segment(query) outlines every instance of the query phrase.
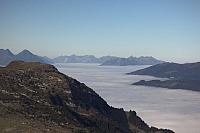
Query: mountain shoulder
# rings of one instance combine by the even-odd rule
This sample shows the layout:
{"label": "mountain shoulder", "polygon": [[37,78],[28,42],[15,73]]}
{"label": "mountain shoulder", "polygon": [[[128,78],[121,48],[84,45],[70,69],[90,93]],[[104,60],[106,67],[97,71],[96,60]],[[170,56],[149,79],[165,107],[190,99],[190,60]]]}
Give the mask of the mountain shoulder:
{"label": "mountain shoulder", "polygon": [[164,63],[152,66],[139,70],[129,73],[127,74],[132,75],[147,75],[162,78],[167,78],[169,79],[164,81],[156,80],[146,81],[142,80],[132,84],[135,85],[139,85],[150,86],[167,88],[172,89],[182,89],[187,90],[200,91],[200,87],[199,89],[200,83],[200,62],[195,62],[197,63],[188,63],[184,64],[172,63]]}
{"label": "mountain shoulder", "polygon": [[[103,99],[95,92],[84,84],[59,72],[54,66],[36,62],[13,61],[6,67],[0,67],[0,121],[4,121],[5,124],[1,123],[0,128],[1,131],[5,131],[18,132],[16,131],[27,132],[31,131],[40,132],[44,131],[55,132],[68,132],[66,133],[75,132],[79,133],[81,132],[88,133],[92,132],[101,133],[133,133],[137,132],[142,133],[147,132],[174,133],[171,130],[159,129],[153,127],[149,127],[134,111],[126,112],[122,109],[114,108],[108,105],[106,101]],[[9,122],[14,119],[13,123]]]}

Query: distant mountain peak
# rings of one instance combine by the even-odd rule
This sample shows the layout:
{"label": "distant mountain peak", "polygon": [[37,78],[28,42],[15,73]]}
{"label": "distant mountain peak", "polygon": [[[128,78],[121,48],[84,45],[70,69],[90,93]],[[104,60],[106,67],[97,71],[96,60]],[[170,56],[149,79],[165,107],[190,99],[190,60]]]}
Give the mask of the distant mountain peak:
{"label": "distant mountain peak", "polygon": [[137,57],[131,56],[126,58],[124,57],[110,56],[103,56],[98,58],[93,55],[85,55],[79,56],[72,54],[74,55],[66,56],[61,56],[54,58],[54,62],[61,63],[101,63],[101,65],[115,65],[119,66],[132,65],[153,65],[161,63],[165,62],[163,61],[162,61],[152,57],[153,56],[145,56]]}
{"label": "distant mountain peak", "polygon": [[10,55],[15,55],[8,49],[0,49],[0,52],[3,52]]}
{"label": "distant mountain peak", "polygon": [[136,57],[130,56],[127,58],[134,58]]}
{"label": "distant mountain peak", "polygon": [[29,51],[30,50],[25,49],[18,54],[17,55],[23,54],[26,55],[35,55]]}
{"label": "distant mountain peak", "polygon": [[6,65],[13,60],[14,60],[14,56],[16,56],[8,49],[4,50],[6,49],[0,49],[0,65]]}
{"label": "distant mountain peak", "polygon": [[16,60],[26,61],[33,62],[49,63],[53,63],[53,60],[50,59],[46,57],[42,57],[34,54],[29,51],[30,50],[25,49],[16,55],[15,55],[8,49],[4,50],[6,49],[0,49],[0,65],[4,65],[2,66],[8,65],[11,61]]}
{"label": "distant mountain peak", "polygon": [[136,57],[131,56],[127,58],[114,58],[113,60],[113,58],[102,63],[104,64],[101,65],[113,65],[120,66],[135,65],[153,65],[163,63],[164,61],[159,60],[150,56],[146,56]]}

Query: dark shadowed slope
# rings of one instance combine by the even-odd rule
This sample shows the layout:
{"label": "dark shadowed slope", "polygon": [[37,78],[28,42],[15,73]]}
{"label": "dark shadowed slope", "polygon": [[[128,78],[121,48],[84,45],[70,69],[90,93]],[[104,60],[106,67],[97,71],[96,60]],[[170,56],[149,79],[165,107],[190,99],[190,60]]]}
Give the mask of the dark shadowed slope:
{"label": "dark shadowed slope", "polygon": [[156,128],[151,128],[138,117],[135,112],[124,112],[123,109],[118,109],[111,107],[97,94],[91,89],[84,84],[59,72],[54,66],[45,64],[31,62],[27,63],[20,61],[15,61],[10,63],[7,67],[0,68],[0,131],[4,132],[8,131],[13,132],[59,132],[92,133],[92,132],[99,133],[134,133],[138,132],[141,133],[148,132],[155,133],[159,131],[159,133],[170,133],[173,131],[167,130],[160,130]]}
{"label": "dark shadowed slope", "polygon": [[146,81],[142,80],[140,81],[132,84],[135,85],[141,85],[150,86],[159,87],[173,89],[183,89],[187,90],[200,91],[200,80],[168,80],[164,81],[156,80]]}
{"label": "dark shadowed slope", "polygon": [[129,74],[138,75],[147,75],[164,78],[168,78],[171,80],[163,81],[156,80],[152,81],[140,81],[136,83],[133,84],[136,85],[141,85],[152,86],[169,88],[174,89],[186,89],[191,90],[200,91],[200,62],[195,63],[178,64],[174,63],[165,63],[152,66],[144,69],[129,73]]}
{"label": "dark shadowed slope", "polygon": [[138,75],[148,75],[157,77],[166,78],[184,79],[189,79],[200,80],[200,62],[196,62],[198,63],[188,63],[184,64],[170,63],[164,63],[152,66],[144,69],[129,73],[129,74]]}

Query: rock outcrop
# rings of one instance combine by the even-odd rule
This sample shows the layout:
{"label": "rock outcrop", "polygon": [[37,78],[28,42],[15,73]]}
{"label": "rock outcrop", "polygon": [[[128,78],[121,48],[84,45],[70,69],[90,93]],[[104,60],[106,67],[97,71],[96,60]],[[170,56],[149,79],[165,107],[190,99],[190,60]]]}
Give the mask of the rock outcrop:
{"label": "rock outcrop", "polygon": [[110,106],[95,92],[84,84],[79,82],[78,81],[59,72],[54,66],[40,63],[33,62],[13,61],[6,67],[1,67],[0,70],[0,132],[49,132],[84,133],[149,133],[173,133],[173,131],[150,127],[138,117],[134,111],[126,112],[122,109],[114,108]]}

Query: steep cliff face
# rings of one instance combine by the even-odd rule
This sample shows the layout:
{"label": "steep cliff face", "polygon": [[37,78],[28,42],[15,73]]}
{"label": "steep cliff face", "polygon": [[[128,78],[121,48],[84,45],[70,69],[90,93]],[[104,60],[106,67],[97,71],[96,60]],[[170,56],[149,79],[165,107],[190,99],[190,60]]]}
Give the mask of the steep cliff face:
{"label": "steep cliff face", "polygon": [[79,82],[78,81],[59,72],[54,66],[50,65],[32,62],[13,61],[6,67],[1,67],[0,70],[0,131],[3,132],[47,132],[67,132],[88,133],[92,132],[97,133],[119,133],[152,132],[170,133],[173,131],[167,130],[160,130],[156,128],[151,128],[138,117],[136,113],[128,112],[124,112],[123,109],[119,109],[111,107],[97,94],[91,89],[84,84]]}

